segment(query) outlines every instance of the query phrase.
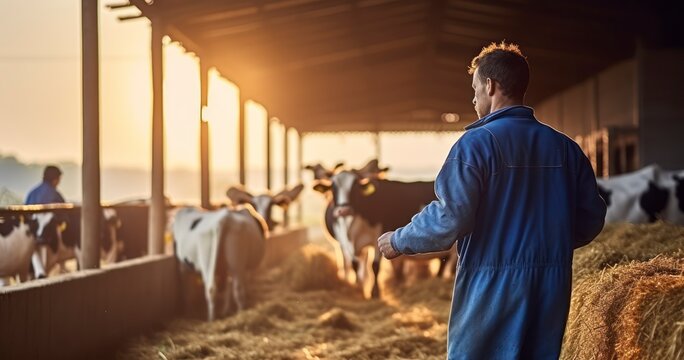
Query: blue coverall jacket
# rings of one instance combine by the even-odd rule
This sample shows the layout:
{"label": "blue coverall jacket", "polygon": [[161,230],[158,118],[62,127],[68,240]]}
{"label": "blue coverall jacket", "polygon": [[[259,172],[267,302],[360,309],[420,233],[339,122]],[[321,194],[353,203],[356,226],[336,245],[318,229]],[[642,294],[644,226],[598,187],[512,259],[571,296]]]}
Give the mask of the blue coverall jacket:
{"label": "blue coverall jacket", "polygon": [[46,182],[43,182],[30,191],[26,199],[25,204],[30,205],[41,204],[60,203],[64,203],[65,201],[61,194],[57,191],[55,187],[50,184]]}
{"label": "blue coverall jacket", "polygon": [[598,192],[595,176],[588,160],[576,143],[561,133],[535,119],[532,108],[524,106],[513,106],[496,111],[468,126],[465,133],[453,146],[435,182],[436,200],[414,216],[409,224],[395,231],[391,239],[392,246],[401,253],[410,254],[434,252],[448,249],[458,240],[459,265],[455,283],[449,324],[447,350],[449,359],[558,359],[570,303],[573,250],[590,242],[603,228],[606,206]]}

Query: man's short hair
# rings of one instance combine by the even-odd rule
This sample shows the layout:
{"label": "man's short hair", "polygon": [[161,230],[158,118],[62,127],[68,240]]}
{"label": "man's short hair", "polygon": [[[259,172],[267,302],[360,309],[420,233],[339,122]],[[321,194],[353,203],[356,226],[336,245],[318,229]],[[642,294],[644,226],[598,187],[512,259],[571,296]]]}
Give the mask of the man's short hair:
{"label": "man's short hair", "polygon": [[52,165],[50,165],[45,167],[43,175],[43,181],[47,182],[51,182],[60,178],[62,174],[61,170],[56,166]]}
{"label": "man's short hair", "polygon": [[476,69],[479,69],[478,74],[481,80],[485,80],[488,78],[495,80],[500,84],[504,95],[511,97],[523,97],[527,89],[529,82],[529,65],[526,58],[522,53],[517,44],[502,42],[499,44],[493,43],[483,48],[479,55],[472,59],[471,63],[468,69],[469,74],[474,74]]}

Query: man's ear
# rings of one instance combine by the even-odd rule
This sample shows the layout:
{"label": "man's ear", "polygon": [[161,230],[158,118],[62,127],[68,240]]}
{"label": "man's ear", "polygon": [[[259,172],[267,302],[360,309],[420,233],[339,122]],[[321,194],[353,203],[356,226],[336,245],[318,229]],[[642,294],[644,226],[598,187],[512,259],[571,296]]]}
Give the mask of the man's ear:
{"label": "man's ear", "polygon": [[233,186],[228,189],[226,193],[227,196],[231,201],[234,205],[249,203],[251,203],[253,196],[245,190]]}
{"label": "man's ear", "polygon": [[332,186],[332,182],[325,180],[319,180],[321,181],[316,181],[313,186],[313,189],[321,193],[325,193],[330,190],[331,190]]}
{"label": "man's ear", "polygon": [[496,87],[498,84],[494,80],[490,78],[486,78],[486,88],[487,92],[490,97],[494,95]]}

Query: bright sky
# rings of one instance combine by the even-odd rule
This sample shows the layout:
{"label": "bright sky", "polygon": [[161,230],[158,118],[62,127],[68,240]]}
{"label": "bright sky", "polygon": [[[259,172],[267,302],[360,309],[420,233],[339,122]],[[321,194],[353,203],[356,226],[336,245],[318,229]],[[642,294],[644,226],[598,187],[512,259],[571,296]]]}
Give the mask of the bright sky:
{"label": "bright sky", "polygon": [[[0,119],[3,129],[0,133],[0,153],[15,155],[25,162],[73,161],[81,163],[81,137],[80,0],[40,0],[26,1],[0,0]],[[150,47],[149,21],[145,19],[121,22],[116,19],[126,11],[111,11],[105,8],[106,1],[100,0],[100,74],[101,154],[103,167],[128,167],[150,169],[151,102]],[[165,77],[166,164],[170,168],[198,169],[199,165],[199,60],[176,43],[168,43],[164,49]],[[450,147],[459,134],[396,135],[386,134],[382,136],[382,162],[390,165],[397,176],[414,177],[434,177]],[[237,145],[238,88],[212,69],[210,76],[209,104],[212,171],[234,172],[237,168]],[[375,155],[374,141],[371,135],[348,135],[313,135],[304,139],[304,163],[322,162],[328,165],[344,160],[351,166],[360,166]],[[278,114],[269,114],[267,107],[250,102],[247,111],[248,164],[253,169],[263,167],[265,160],[264,130],[266,118]],[[282,149],[284,127],[274,123],[273,164],[278,168],[284,163]],[[289,134],[291,140],[290,163],[296,165],[296,131]],[[247,182],[262,188],[266,180],[248,177]],[[276,185],[282,183],[282,173],[277,171],[273,178]]]}

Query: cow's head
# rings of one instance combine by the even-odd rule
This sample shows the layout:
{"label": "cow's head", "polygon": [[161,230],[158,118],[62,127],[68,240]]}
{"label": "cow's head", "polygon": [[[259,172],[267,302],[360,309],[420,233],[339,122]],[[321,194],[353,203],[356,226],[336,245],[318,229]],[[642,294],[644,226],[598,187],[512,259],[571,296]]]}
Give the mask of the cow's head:
{"label": "cow's head", "polygon": [[54,253],[58,250],[59,246],[62,241],[62,233],[68,225],[64,216],[60,214],[52,212],[45,212],[43,213],[39,213],[33,214],[32,219],[37,222],[36,240],[39,245],[47,245]]}
{"label": "cow's head", "polygon": [[352,170],[355,172],[362,178],[375,179],[384,179],[386,174],[390,167],[385,167],[383,168],[379,167],[379,161],[376,159],[371,159],[363,168],[356,170]]}
{"label": "cow's head", "polygon": [[279,206],[285,209],[294,201],[297,199],[303,189],[303,185],[299,184],[291,189],[285,189],[275,195],[267,194],[262,194],[255,196],[243,189],[236,187],[228,188],[227,195],[234,205],[250,204],[256,211],[265,221],[270,231],[278,224],[272,218],[272,210],[273,206]]}
{"label": "cow's head", "polygon": [[675,182],[674,193],[676,198],[678,202],[678,207],[680,211],[684,212],[684,175],[674,174],[673,173],[672,177]]}
{"label": "cow's head", "polygon": [[350,216],[354,215],[353,204],[355,197],[362,196],[371,196],[375,191],[375,185],[373,180],[366,177],[362,177],[356,170],[344,170],[335,174],[329,179],[323,179],[316,182],[313,187],[317,192],[326,193],[332,193],[333,216],[336,217]]}
{"label": "cow's head", "polygon": [[649,180],[648,189],[639,197],[639,205],[649,217],[649,221],[652,222],[656,221],[660,213],[667,207],[667,203],[669,199],[669,193],[668,189],[661,187],[651,180]]}
{"label": "cow's head", "polygon": [[106,252],[110,252],[115,246],[117,252],[122,250],[123,243],[118,241],[117,236],[117,231],[121,226],[121,222],[115,209],[111,208],[103,208],[102,213],[100,229],[101,237],[100,235],[101,246]]}
{"label": "cow's head", "polygon": [[311,165],[307,165],[304,169],[312,171],[314,176],[314,180],[318,180],[327,179],[331,178],[337,170],[342,168],[345,163],[341,162],[337,164],[331,169],[327,169],[321,164]]}

